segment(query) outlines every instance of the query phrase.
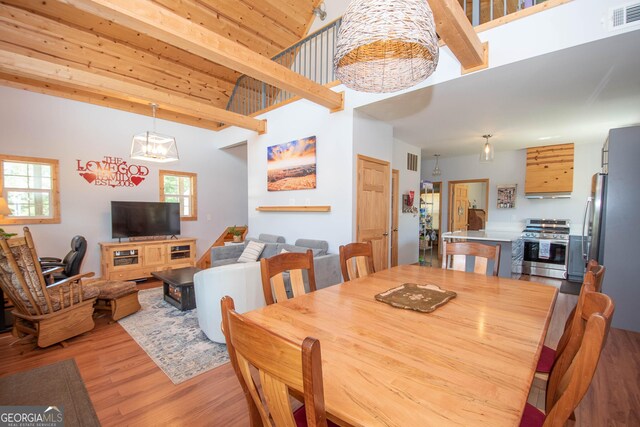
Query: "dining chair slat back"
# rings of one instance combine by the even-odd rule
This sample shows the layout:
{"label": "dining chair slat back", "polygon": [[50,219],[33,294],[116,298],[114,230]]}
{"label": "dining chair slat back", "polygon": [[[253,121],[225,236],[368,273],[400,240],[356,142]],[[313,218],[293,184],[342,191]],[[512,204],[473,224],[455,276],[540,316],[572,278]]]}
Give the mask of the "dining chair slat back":
{"label": "dining chair slat back", "polygon": [[267,305],[273,304],[279,301],[283,301],[289,298],[286,288],[284,274],[287,270],[289,273],[289,280],[293,297],[306,294],[303,271],[306,270],[309,284],[309,291],[312,292],[316,290],[315,274],[313,259],[313,253],[310,249],[304,253],[296,253],[290,252],[279,254],[269,258],[264,258],[260,260],[261,264],[261,273],[264,296]]}
{"label": "dining chair slat back", "polygon": [[493,269],[490,275],[497,276],[499,269],[501,245],[497,243],[495,246],[472,242],[464,242],[448,243],[444,240],[443,248],[442,268],[462,271],[466,271],[467,267],[467,262],[471,257],[475,258],[473,272],[480,274],[488,274],[488,264],[489,260],[493,260]]}
{"label": "dining chair slat back", "polygon": [[602,284],[604,276],[606,269],[604,266],[599,264],[597,260],[591,259],[587,265],[587,271],[593,272],[595,277],[594,280],[594,288],[596,292],[602,292]]}
{"label": "dining chair slat back", "polygon": [[571,335],[566,347],[554,364],[547,387],[546,402],[547,413],[544,426],[563,425],[571,415],[586,393],[595,372],[610,326],[611,321],[615,308],[613,301],[606,295],[595,291],[595,276],[592,272],[588,272],[583,286],[587,287],[581,296],[583,301],[577,309],[571,328]]}
{"label": "dining chair slat back", "polygon": [[346,245],[341,245],[339,248],[341,269],[344,282],[349,281],[360,277],[364,277],[375,272],[373,260],[373,251],[371,241],[363,242],[350,243]]}
{"label": "dining chair slat back", "polygon": [[[587,272],[593,273],[593,283],[592,287],[594,292],[601,292],[603,279],[606,269],[603,265],[600,265],[597,261],[592,259],[587,263]],[[577,303],[576,305],[570,313],[565,324],[564,330],[555,351],[555,358],[557,359],[564,350],[571,335],[571,328],[578,305]],[[585,284],[584,282],[581,288],[580,295],[585,291]],[[579,304],[581,300],[579,297]]]}
{"label": "dining chair slat back", "polygon": [[[302,343],[297,343],[272,332],[258,325],[235,312],[233,301],[230,297],[224,297],[221,302],[223,321],[223,329],[233,367],[241,384],[250,409],[252,427],[260,425],[264,426],[289,427],[297,426],[289,394],[289,388],[304,395],[304,409],[308,426],[327,426],[324,398],[320,343],[316,338],[306,337]],[[252,374],[252,369],[258,370],[260,387],[256,383]]]}

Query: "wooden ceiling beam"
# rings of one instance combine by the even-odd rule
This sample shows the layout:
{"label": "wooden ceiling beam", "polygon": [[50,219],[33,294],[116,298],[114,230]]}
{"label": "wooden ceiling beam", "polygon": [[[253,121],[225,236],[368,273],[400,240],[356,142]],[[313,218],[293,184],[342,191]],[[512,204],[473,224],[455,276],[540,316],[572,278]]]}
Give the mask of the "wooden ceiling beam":
{"label": "wooden ceiling beam", "polygon": [[427,0],[433,12],[437,32],[440,37],[446,44],[462,65],[463,72],[475,71],[483,68],[487,68],[488,64],[488,45],[482,43],[457,0]]}
{"label": "wooden ceiling beam", "polygon": [[196,4],[189,0],[151,0],[156,4],[175,14],[196,24],[200,25],[213,32],[248,47],[264,56],[271,57],[282,49],[279,43],[271,39],[266,39],[258,34],[255,30],[246,27],[230,19],[222,14],[222,8],[218,11]]}
{"label": "wooden ceiling beam", "polygon": [[[0,23],[4,22],[18,32],[11,37],[0,37],[0,40],[10,40],[15,44],[25,45],[23,40],[32,40],[40,45],[35,48],[40,51],[45,45],[48,53],[64,58],[66,52],[76,45],[87,63],[96,64],[102,56],[108,61],[103,65],[104,69],[118,69],[127,70],[134,68],[139,78],[146,79],[145,73],[160,73],[170,86],[176,88],[184,86],[183,92],[211,99],[222,99],[222,104],[227,102],[234,85],[228,82],[214,78],[210,75],[184,65],[170,61],[158,55],[149,54],[143,50],[133,48],[123,43],[119,43],[95,33],[81,30],[40,15],[18,8],[0,3]],[[32,32],[37,35],[21,34],[24,30]],[[65,46],[57,47],[52,39]]]}
{"label": "wooden ceiling beam", "polygon": [[236,26],[236,30],[248,33],[272,45],[272,51],[264,56],[271,57],[286,47],[298,41],[300,37],[285,27],[265,16],[241,1],[235,0],[215,0],[215,2],[198,0],[153,0],[154,2],[162,5],[182,17],[198,23],[219,34],[225,35],[224,31],[216,31],[217,27],[223,25]]}
{"label": "wooden ceiling beam", "polygon": [[[75,68],[144,86],[157,90],[162,90],[209,103],[220,108],[225,108],[229,97],[220,91],[193,84],[190,81],[175,77],[171,73],[147,68],[143,65],[123,59],[112,53],[101,53],[65,40],[31,32],[23,27],[15,28],[0,21],[0,48],[16,53],[54,63]],[[2,41],[11,39],[11,43]],[[42,46],[47,46],[43,52]]]}
{"label": "wooden ceiling beam", "polygon": [[242,115],[211,106],[208,104],[177,96],[160,90],[156,90],[85,71],[64,66],[0,49],[0,70],[8,74],[15,74],[32,78],[44,78],[62,82],[71,82],[75,85],[91,90],[95,88],[116,94],[121,94],[143,100],[148,103],[157,103],[160,109],[167,109],[184,114],[196,116],[205,116],[212,121],[217,121],[262,133],[266,132],[266,121]]}
{"label": "wooden ceiling beam", "polygon": [[258,54],[251,50],[175,14],[160,6],[145,0],[60,0],[80,9],[130,28],[135,28],[148,35],[207,59],[288,91],[333,110],[343,109],[343,95],[316,83]]}
{"label": "wooden ceiling beam", "polygon": [[[65,85],[54,82],[33,79],[26,77],[4,73],[0,73],[0,85],[28,91],[72,100],[147,116],[152,117],[151,109],[147,103],[142,103],[87,91],[80,88]],[[176,113],[165,109],[157,110],[156,116],[161,119],[201,128],[218,131],[220,127],[220,123],[197,117]]]}
{"label": "wooden ceiling beam", "polygon": [[308,22],[312,15],[307,16],[302,10],[294,8],[281,0],[245,0],[244,2],[249,4],[253,8],[276,22],[286,23],[285,25],[293,31],[300,39],[306,35],[305,30]]}
{"label": "wooden ceiling beam", "polygon": [[0,3],[0,20],[10,25],[18,25],[34,32],[61,39],[95,51],[108,54],[132,64],[138,64],[147,68],[171,74],[183,79],[191,81],[208,88],[219,92],[218,96],[228,96],[233,89],[235,85],[224,80],[214,79],[211,75],[183,64],[174,62],[156,54],[151,54],[142,49],[132,47],[123,43],[118,43],[109,38],[94,32],[85,31],[35,13]]}
{"label": "wooden ceiling beam", "polygon": [[111,41],[128,47],[137,51],[142,55],[161,58],[173,64],[180,65],[199,71],[215,79],[220,80],[232,90],[240,74],[230,69],[143,34],[135,29],[127,28],[86,12],[80,10],[70,5],[53,0],[48,1],[34,0],[2,0],[2,3],[12,5],[19,9],[23,9],[78,30],[94,34]]}

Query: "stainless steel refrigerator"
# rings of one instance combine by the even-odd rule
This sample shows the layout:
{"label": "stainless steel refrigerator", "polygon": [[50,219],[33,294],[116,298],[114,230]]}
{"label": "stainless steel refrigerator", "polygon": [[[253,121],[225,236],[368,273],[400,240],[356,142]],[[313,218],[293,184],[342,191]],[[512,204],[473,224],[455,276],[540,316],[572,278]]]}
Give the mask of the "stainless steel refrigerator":
{"label": "stainless steel refrigerator", "polygon": [[612,325],[619,328],[640,332],[640,126],[611,129],[603,150],[603,172],[594,175],[591,184],[591,194],[586,205],[583,235],[583,255],[585,260],[595,259],[606,267],[602,291],[613,299],[616,307]]}

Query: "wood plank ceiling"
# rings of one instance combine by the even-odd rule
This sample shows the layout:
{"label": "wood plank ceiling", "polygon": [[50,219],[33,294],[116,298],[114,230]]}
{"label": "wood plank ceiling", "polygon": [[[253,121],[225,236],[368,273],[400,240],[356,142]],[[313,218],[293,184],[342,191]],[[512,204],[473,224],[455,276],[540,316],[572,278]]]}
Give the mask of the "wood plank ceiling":
{"label": "wood plank ceiling", "polygon": [[[159,101],[158,118],[214,130],[220,127],[222,120],[238,120],[238,124],[257,120],[230,113],[212,121],[210,111],[225,109],[239,73],[205,58],[148,35],[132,26],[125,26],[75,7],[65,0],[0,0],[0,84],[151,116],[150,101]],[[322,0],[149,0],[150,3],[249,49],[268,59],[305,36],[313,20],[313,9]]]}

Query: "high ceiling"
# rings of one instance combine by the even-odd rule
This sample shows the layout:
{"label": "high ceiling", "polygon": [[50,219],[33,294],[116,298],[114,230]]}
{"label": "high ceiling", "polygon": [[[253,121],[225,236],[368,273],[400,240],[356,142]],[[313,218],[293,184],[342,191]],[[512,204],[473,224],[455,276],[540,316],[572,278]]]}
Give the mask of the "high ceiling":
{"label": "high ceiling", "polygon": [[[17,64],[25,57],[42,60],[55,65],[46,71],[36,73],[0,66],[0,84],[73,99],[142,114],[151,115],[150,100],[102,87],[98,81],[89,88],[85,85],[74,84],[73,77],[62,82],[58,77],[62,72],[60,66],[82,71],[128,83],[192,103],[195,109],[213,107],[225,109],[239,73],[202,57],[145,34],[134,27],[128,27],[76,8],[71,4],[83,2],[47,0],[1,0],[0,5],[0,51],[7,52],[6,60]],[[152,3],[268,58],[276,54],[305,36],[313,20],[313,9],[322,0],[153,0]],[[199,115],[163,109],[161,104],[158,117],[216,130],[220,121],[211,120],[204,114]],[[34,67],[43,69],[41,62],[36,62]]]}
{"label": "high ceiling", "polygon": [[475,73],[471,75],[387,99],[361,108],[366,114],[394,125],[394,137],[422,148],[423,157],[438,154],[449,156],[479,153],[484,141],[481,136],[487,133],[495,134],[492,140],[496,151],[568,142],[583,143],[603,143],[609,129],[640,123],[640,29],[627,33],[511,64]]}

